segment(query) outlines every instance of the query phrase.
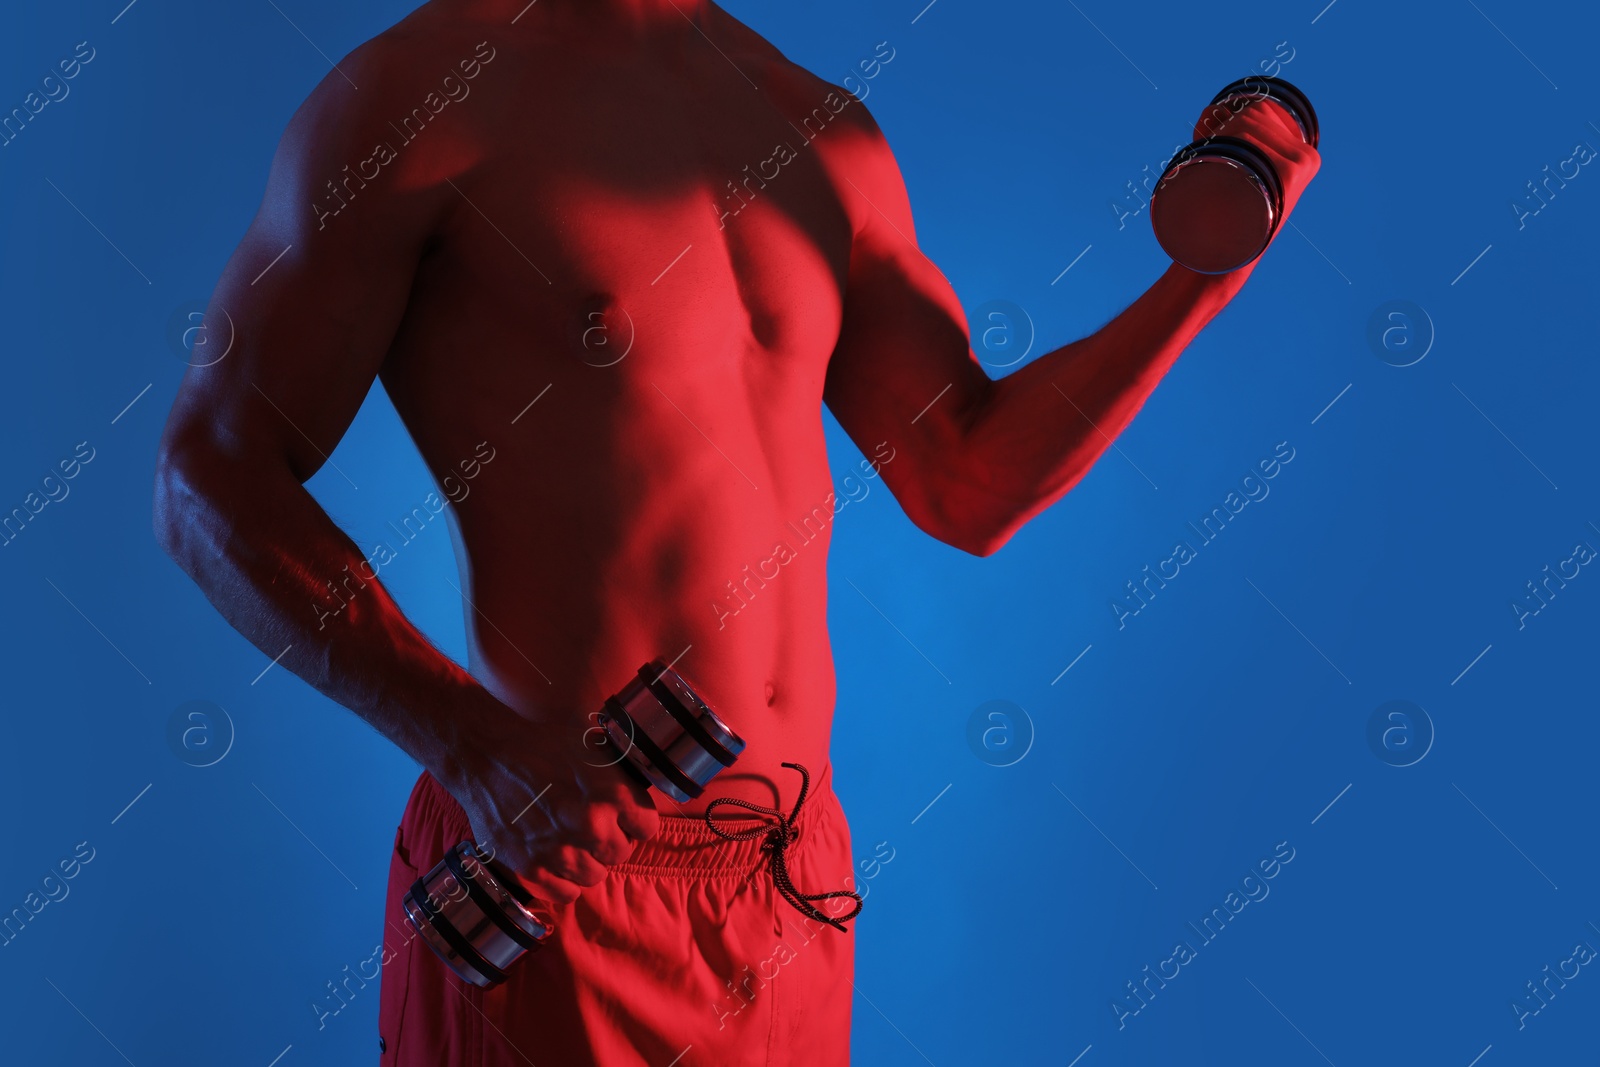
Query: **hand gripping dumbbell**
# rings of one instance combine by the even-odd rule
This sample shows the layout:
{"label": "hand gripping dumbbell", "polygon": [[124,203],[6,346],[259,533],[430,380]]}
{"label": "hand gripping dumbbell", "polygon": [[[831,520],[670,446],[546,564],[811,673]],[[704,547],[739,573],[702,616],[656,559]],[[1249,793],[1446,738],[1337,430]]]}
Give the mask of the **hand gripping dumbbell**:
{"label": "hand gripping dumbbell", "polygon": [[[1282,221],[1283,189],[1279,174],[1266,154],[1247,140],[1218,133],[1194,142],[1173,157],[1151,197],[1150,211],[1157,242],[1174,261],[1201,274],[1224,274],[1252,262],[1265,250]],[[1196,131],[1226,130],[1227,122],[1253,101],[1265,100],[1283,108],[1296,120],[1306,143],[1315,149],[1318,143],[1318,117],[1306,96],[1291,84],[1277,77],[1253,76],[1231,83],[1214,97]]]}
{"label": "hand gripping dumbbell", "polygon": [[[555,932],[550,920],[538,913],[539,904],[514,875],[479,850],[473,841],[463,840],[404,894],[403,905],[408,920],[433,951],[461,978],[483,988],[505,981],[507,967],[528,951],[537,948]],[[643,666],[623,690],[606,701],[597,723],[621,754],[617,760],[628,771],[680,803],[699,796],[715,774],[733,763],[746,745],[676,672],[656,661]]]}

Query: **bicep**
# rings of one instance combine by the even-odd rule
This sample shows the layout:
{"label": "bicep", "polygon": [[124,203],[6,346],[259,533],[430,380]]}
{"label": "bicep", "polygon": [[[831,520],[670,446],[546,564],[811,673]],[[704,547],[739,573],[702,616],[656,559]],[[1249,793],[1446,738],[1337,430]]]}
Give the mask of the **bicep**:
{"label": "bicep", "polygon": [[[326,460],[348,427],[376,377],[403,316],[412,281],[433,221],[434,200],[428,192],[402,186],[395,173],[362,184],[331,185],[349,177],[346,165],[370,155],[378,132],[342,78],[330,75],[295,113],[278,145],[260,208],[229,260],[210,299],[201,328],[204,345],[191,360],[166,430],[169,439],[220,453],[283,461],[300,481],[308,480]],[[358,49],[343,65],[368,67],[363,97],[381,95],[382,71]],[[342,211],[330,213],[341,204],[333,189],[347,197]]]}
{"label": "bicep", "polygon": [[956,294],[942,274],[911,245],[899,249],[858,237],[849,275],[839,338],[830,361],[824,400],[851,433],[854,425],[896,427],[902,435],[927,420],[932,431],[954,417],[973,392],[988,380],[971,351],[967,324]]}
{"label": "bicep", "polygon": [[960,440],[992,383],[973,353],[966,318],[955,291],[940,270],[917,246],[906,188],[891,153],[878,134],[879,143],[863,154],[848,173],[847,196],[854,198],[859,220],[853,242],[840,334],[830,361],[823,399],[857,445],[867,452],[884,440],[895,448],[897,460],[884,476],[913,519],[922,521],[919,502],[945,461],[959,450]]}

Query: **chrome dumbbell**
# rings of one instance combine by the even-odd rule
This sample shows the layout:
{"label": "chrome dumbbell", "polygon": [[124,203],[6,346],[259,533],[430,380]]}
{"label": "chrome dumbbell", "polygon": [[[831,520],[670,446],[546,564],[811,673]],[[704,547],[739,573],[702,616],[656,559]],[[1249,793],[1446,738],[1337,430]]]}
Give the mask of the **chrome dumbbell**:
{"label": "chrome dumbbell", "polygon": [[[1283,190],[1279,174],[1265,153],[1245,139],[1217,133],[1194,142],[1171,159],[1151,197],[1150,210],[1155,235],[1163,250],[1177,263],[1203,274],[1224,274],[1254,261],[1270,242],[1282,220]],[[1277,77],[1254,76],[1231,83],[1215,96],[1198,125],[1197,132],[1225,130],[1229,120],[1253,101],[1266,100],[1286,110],[1295,119],[1307,144],[1316,148],[1319,137],[1318,119],[1306,95],[1289,83]]]}
{"label": "chrome dumbbell", "polygon": [[[483,988],[504,982],[507,967],[552,936],[555,928],[517,877],[465,839],[407,891],[402,901],[407,918],[431,949],[463,979]],[[695,692],[682,676],[657,661],[644,665],[623,690],[606,701],[597,723],[619,752],[618,763],[680,804],[700,795],[711,778],[734,762],[746,744]]]}

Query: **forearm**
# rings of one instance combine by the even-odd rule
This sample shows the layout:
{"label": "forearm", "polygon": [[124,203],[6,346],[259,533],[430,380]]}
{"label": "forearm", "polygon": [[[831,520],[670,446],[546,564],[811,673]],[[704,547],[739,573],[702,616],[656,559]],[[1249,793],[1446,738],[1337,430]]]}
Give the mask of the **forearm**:
{"label": "forearm", "polygon": [[230,465],[209,459],[202,461],[164,460],[157,480],[155,520],[158,539],[228,621],[267,656],[357,714],[449,786],[458,776],[462,737],[491,716],[510,713],[459,665],[440,652],[407,620],[355,546],[286,468],[268,462]]}
{"label": "forearm", "polygon": [[[1251,268],[1220,276],[1201,275],[1174,264],[1136,301],[1096,333],[1055,350],[990,385],[979,403],[973,405],[960,443],[960,461],[949,465],[968,485],[982,529],[977,538],[986,552],[999,547],[1021,526],[1071,489],[1129,424],[1184,349],[1241,288]],[[987,494],[974,493],[970,487],[979,484],[991,487]]]}

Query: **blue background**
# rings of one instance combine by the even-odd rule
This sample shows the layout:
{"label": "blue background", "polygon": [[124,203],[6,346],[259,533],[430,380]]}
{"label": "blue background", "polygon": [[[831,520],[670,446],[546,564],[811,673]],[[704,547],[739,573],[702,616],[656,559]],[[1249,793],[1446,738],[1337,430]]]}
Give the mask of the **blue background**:
{"label": "blue background", "polygon": [[[1510,1002],[1583,941],[1600,948],[1593,685],[1600,582],[1587,566],[1520,629],[1510,603],[1582,541],[1600,547],[1594,440],[1596,233],[1600,180],[1587,166],[1519,229],[1511,201],[1582,142],[1600,146],[1593,15],[1576,4],[1443,3],[1239,5],[831,1],[727,6],[798,62],[837,83],[882,40],[896,50],[866,96],[905,171],[923,247],[952,280],[978,330],[995,299],[1025,308],[1036,355],[1099,328],[1166,267],[1143,213],[1119,222],[1111,205],[1180,143],[1212,92],[1278,52],[1322,116],[1322,172],[1246,289],[1192,345],[1118,444],[1074,491],[990,560],[967,557],[918,533],[881,486],[840,515],[832,561],[832,626],[840,669],[835,775],[862,859],[887,842],[860,926],[853,1046],[860,1063],[1536,1064],[1591,1062],[1600,1043],[1600,973],[1588,966],[1520,1030]],[[0,46],[0,108],[9,110],[85,38],[98,55],[0,156],[0,314],[5,340],[0,510],[9,511],[85,439],[96,457],[0,556],[6,677],[0,911],[10,911],[82,840],[96,856],[0,953],[0,1042],[6,1062],[295,1065],[370,1062],[376,1047],[376,986],[319,1027],[309,1004],[374,951],[392,834],[416,766],[231,631],[152,540],[149,502],[155,443],[184,366],[167,343],[170,315],[206,293],[255,209],[284,122],[336,57],[403,16],[409,4],[154,0],[73,2],[8,11]],[[358,542],[369,545],[433,487],[379,388],[334,456],[360,491],[327,468],[311,488]],[[1284,440],[1296,451],[1269,487],[1121,629],[1110,604]],[[419,625],[453,656],[464,651],[452,557],[444,530],[418,539],[382,578]],[[213,741],[235,734],[225,759],[201,769],[179,760],[166,733],[176,707],[214,701]],[[1210,945],[1189,930],[1283,841],[1295,855]],[[1132,1016],[1111,1006],[1186,938],[1198,955]],[[1368,339],[1369,318],[1392,299],[1419,305],[1392,343],[1428,354],[1411,367]],[[1421,762],[1422,719],[1374,748],[1368,720],[1392,699],[1424,708],[1435,735]],[[1023,709],[978,725],[988,744],[969,742],[969,720],[994,699]],[[842,479],[858,454],[831,422],[833,470]]]}

